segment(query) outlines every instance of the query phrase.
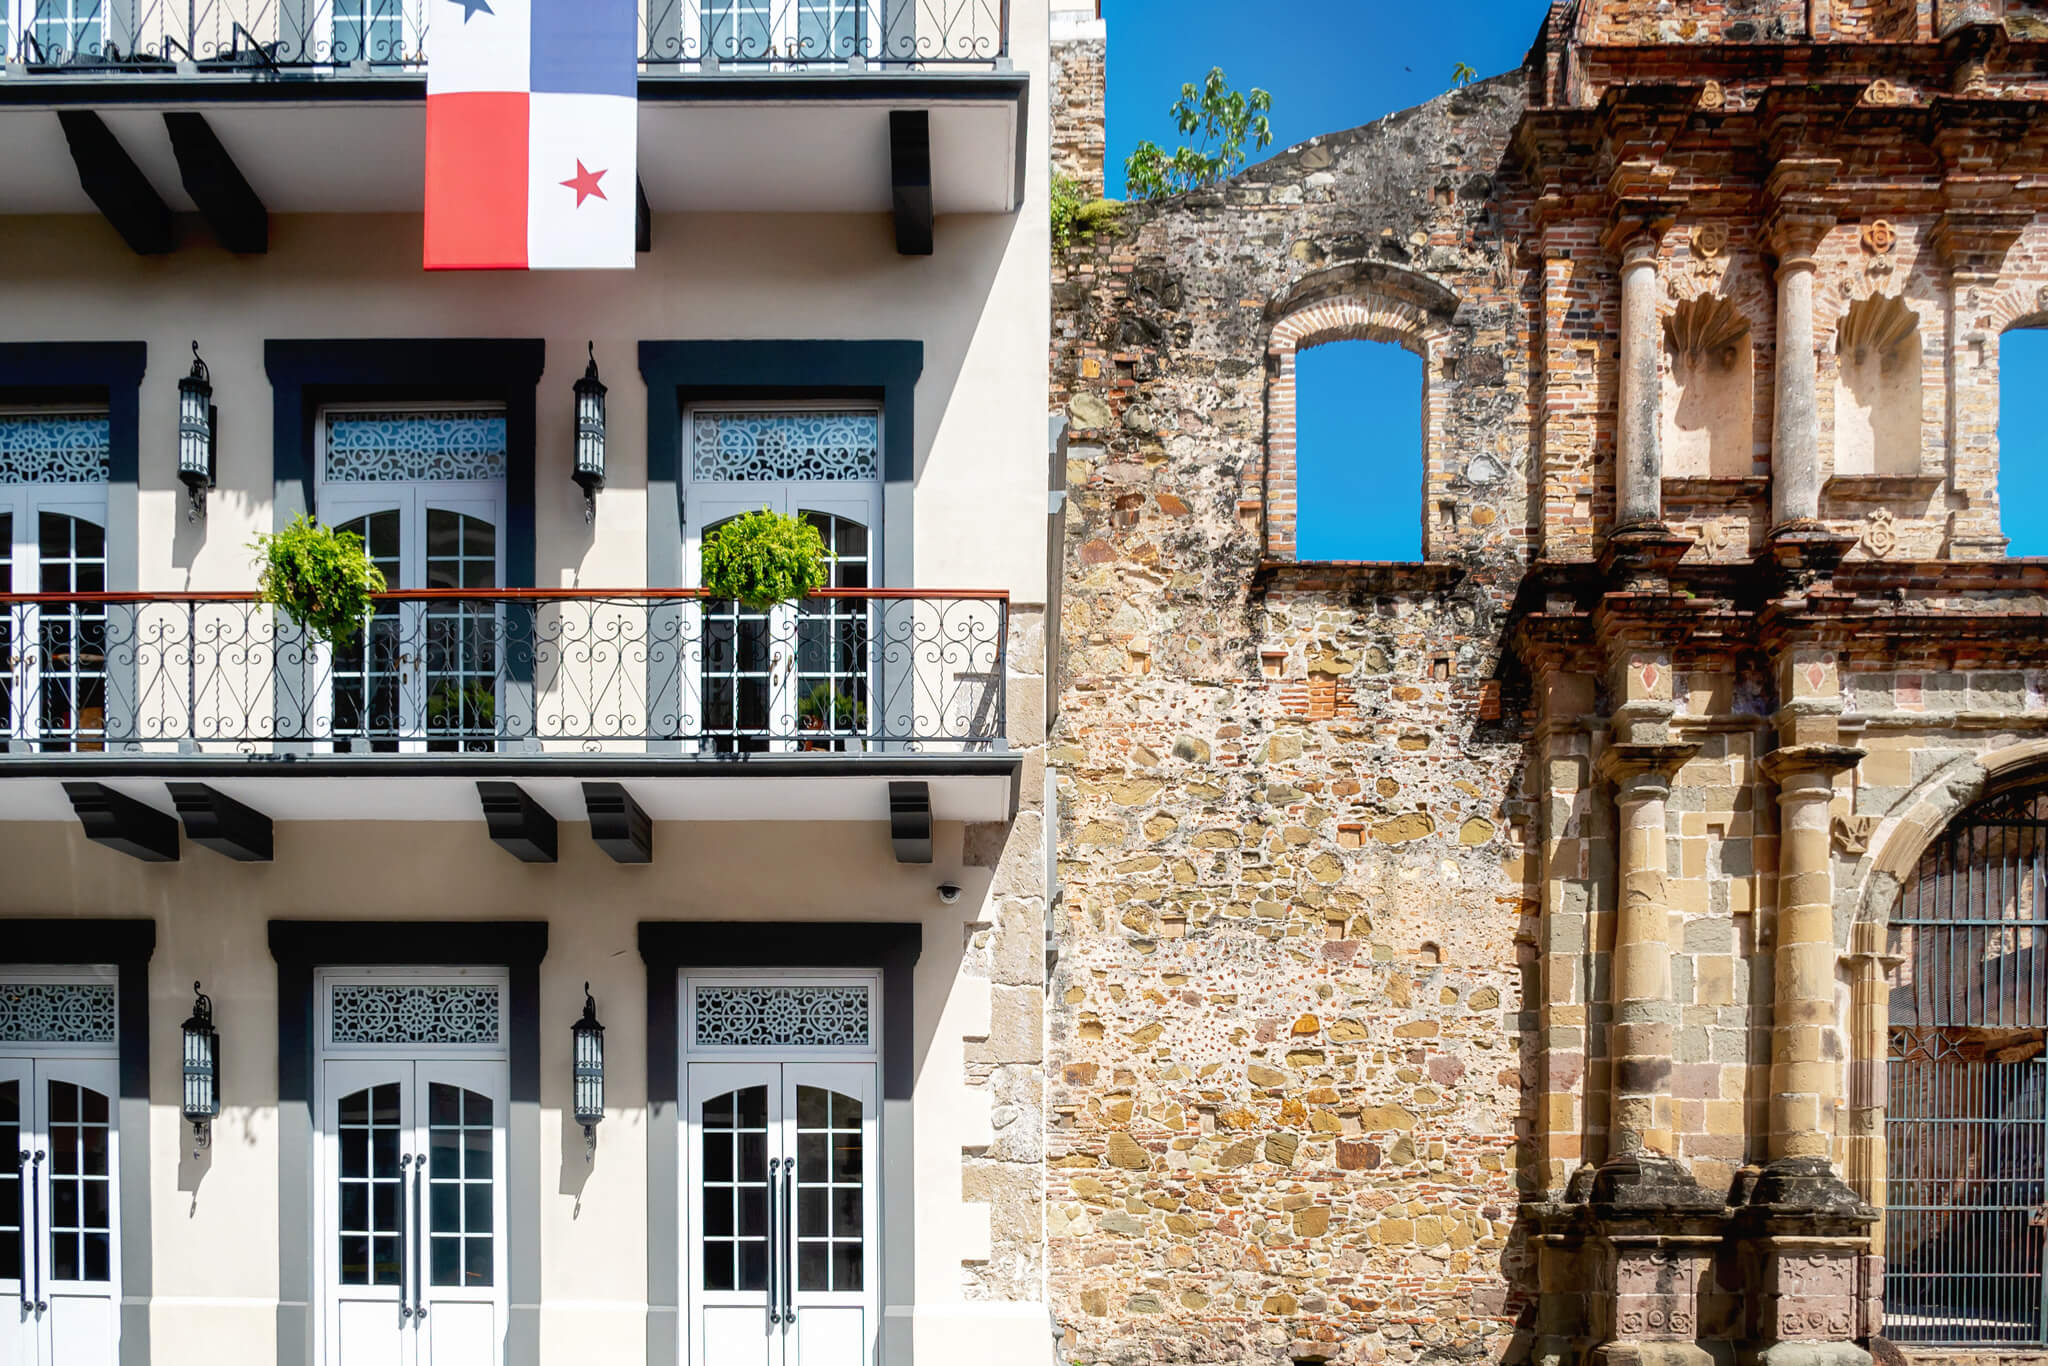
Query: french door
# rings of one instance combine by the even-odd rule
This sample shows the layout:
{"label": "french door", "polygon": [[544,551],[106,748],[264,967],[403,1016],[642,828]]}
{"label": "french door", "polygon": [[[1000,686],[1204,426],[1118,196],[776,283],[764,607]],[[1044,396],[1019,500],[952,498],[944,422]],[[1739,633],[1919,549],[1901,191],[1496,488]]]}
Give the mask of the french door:
{"label": "french door", "polygon": [[877,1069],[864,1063],[688,1063],[685,1259],[690,1290],[689,1359],[694,1366],[858,1366],[872,1360],[878,1326]]}
{"label": "french door", "polygon": [[[875,721],[874,607],[870,599],[812,598],[756,610],[732,600],[704,601],[699,607],[699,664],[692,677],[692,708],[708,745],[721,751],[843,750],[861,748]],[[733,518],[765,508],[802,517],[817,529],[829,553],[827,587],[866,590],[879,578],[879,493],[872,485],[693,487],[685,552],[693,587],[701,582],[704,542]]]}
{"label": "french door", "polygon": [[[486,749],[495,735],[500,661],[500,611],[487,601],[382,603],[356,640],[331,648],[328,729],[333,736],[363,739],[378,750]],[[324,510],[331,526],[357,535],[391,589],[462,589],[487,592],[500,586],[502,569],[502,489],[466,484],[445,488],[429,486],[356,486],[329,498]]]}
{"label": "french door", "polygon": [[[108,611],[104,604],[16,604],[0,613],[0,739],[20,740],[44,751],[97,750],[104,746],[106,735]],[[13,593],[95,594],[107,589],[106,499],[103,485],[0,487],[0,586]]]}
{"label": "french door", "polygon": [[0,1297],[0,1366],[105,1366],[118,1356],[119,1306],[117,1063],[111,1059],[58,1056],[0,1056]]}
{"label": "french door", "polygon": [[510,1090],[503,1062],[362,1059],[327,1060],[323,1065],[321,1155],[323,1191],[321,1257],[326,1288],[325,1339],[328,1366],[485,1366],[502,1360],[506,1322],[504,1222],[505,1112]]}

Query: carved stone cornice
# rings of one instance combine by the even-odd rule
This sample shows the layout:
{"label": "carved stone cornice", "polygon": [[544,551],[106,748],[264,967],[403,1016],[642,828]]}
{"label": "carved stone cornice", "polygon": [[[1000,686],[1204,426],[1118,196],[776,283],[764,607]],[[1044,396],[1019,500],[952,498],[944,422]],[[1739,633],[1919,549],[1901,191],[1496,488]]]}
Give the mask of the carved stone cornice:
{"label": "carved stone cornice", "polygon": [[1771,783],[1780,784],[1789,776],[1796,774],[1814,774],[1831,775],[1851,769],[1861,762],[1867,752],[1859,747],[1831,744],[1811,743],[1779,747],[1761,756],[1757,762],[1759,770]]}

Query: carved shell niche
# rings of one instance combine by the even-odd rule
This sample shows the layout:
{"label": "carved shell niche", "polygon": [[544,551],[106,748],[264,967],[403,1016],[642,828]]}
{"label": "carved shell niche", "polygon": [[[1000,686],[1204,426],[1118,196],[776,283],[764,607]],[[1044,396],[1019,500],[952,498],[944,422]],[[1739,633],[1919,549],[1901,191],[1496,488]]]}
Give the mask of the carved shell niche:
{"label": "carved shell niche", "polygon": [[1862,364],[1873,351],[1879,356],[1881,365],[1888,369],[1896,358],[1900,345],[1915,334],[1919,325],[1918,317],[1897,295],[1871,295],[1852,302],[1837,327],[1837,352]]}
{"label": "carved shell niche", "polygon": [[1727,297],[1715,295],[1702,295],[1679,302],[1664,321],[1665,338],[1673,355],[1683,360],[1688,369],[1695,369],[1710,361],[1723,369],[1733,367],[1738,349],[1750,331],[1750,323]]}

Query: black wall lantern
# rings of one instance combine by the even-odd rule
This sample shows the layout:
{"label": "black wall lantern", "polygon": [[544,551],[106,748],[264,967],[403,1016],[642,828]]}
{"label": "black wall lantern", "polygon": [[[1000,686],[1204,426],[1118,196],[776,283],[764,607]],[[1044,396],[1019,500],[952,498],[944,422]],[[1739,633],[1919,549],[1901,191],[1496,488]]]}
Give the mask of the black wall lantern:
{"label": "black wall lantern", "polygon": [[575,445],[573,478],[582,487],[586,500],[586,522],[594,521],[596,494],[605,484],[605,403],[606,387],[601,381],[594,357],[594,343],[589,343],[590,357],[584,376],[575,383]]}
{"label": "black wall lantern", "polygon": [[194,340],[192,344],[194,359],[190,373],[179,381],[178,476],[187,487],[189,497],[188,520],[195,521],[204,516],[206,491],[214,487],[218,421],[217,410],[211,400],[210,373]]}
{"label": "black wall lantern", "polygon": [[194,981],[195,1000],[192,1014],[182,1025],[183,1047],[182,1117],[193,1124],[195,1145],[199,1147],[209,1146],[209,1127],[220,1111],[218,1080],[219,1058],[219,1037],[213,1023],[211,998],[199,991],[200,982]]}
{"label": "black wall lantern", "polygon": [[575,1121],[583,1126],[587,1144],[587,1156],[594,1156],[595,1126],[604,1118],[604,1028],[597,1018],[594,1002],[586,981],[585,990],[586,997],[582,1016],[572,1025],[573,1099]]}

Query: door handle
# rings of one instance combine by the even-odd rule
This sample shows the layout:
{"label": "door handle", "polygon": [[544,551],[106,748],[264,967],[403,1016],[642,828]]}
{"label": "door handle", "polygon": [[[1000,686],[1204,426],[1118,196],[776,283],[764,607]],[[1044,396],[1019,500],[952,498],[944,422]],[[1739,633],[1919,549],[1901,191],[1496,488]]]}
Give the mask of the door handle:
{"label": "door handle", "polygon": [[770,1222],[768,1233],[769,1239],[767,1265],[767,1322],[771,1329],[780,1322],[779,1249],[784,1234],[780,1187],[776,1179],[782,1159],[771,1157],[768,1169],[768,1190]]}
{"label": "door handle", "polygon": [[33,1307],[36,1314],[40,1315],[48,1311],[48,1303],[43,1297],[43,1270],[41,1264],[41,1255],[43,1238],[40,1205],[40,1182],[38,1170],[46,1157],[44,1149],[33,1152],[30,1177],[33,1212],[30,1227],[30,1234],[36,1290]]}
{"label": "door handle", "polygon": [[[409,1188],[411,1183],[410,1167],[412,1159],[410,1154],[402,1154],[400,1160],[400,1218],[401,1222],[400,1245],[400,1309],[401,1325],[409,1321],[412,1314],[408,1296],[411,1271],[412,1249],[412,1205]],[[370,1227],[375,1228],[374,1219]]]}
{"label": "door handle", "polygon": [[413,1278],[414,1321],[417,1325],[428,1315],[424,1294],[424,1263],[428,1248],[424,1219],[424,1188],[426,1183],[427,1155],[422,1153],[415,1157],[413,1186],[414,1206],[414,1237]]}
{"label": "door handle", "polygon": [[783,1331],[786,1335],[795,1322],[794,1295],[794,1247],[796,1240],[796,1218],[793,1198],[795,1158],[785,1159],[783,1174],[783,1200],[787,1229],[781,1243],[781,1255],[783,1259],[782,1291],[783,1297]]}

